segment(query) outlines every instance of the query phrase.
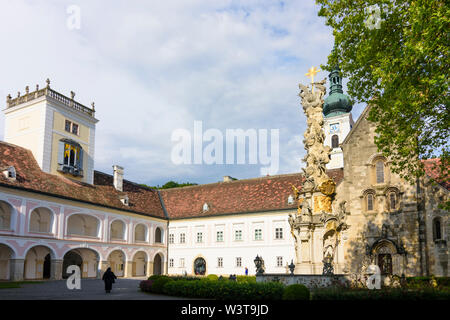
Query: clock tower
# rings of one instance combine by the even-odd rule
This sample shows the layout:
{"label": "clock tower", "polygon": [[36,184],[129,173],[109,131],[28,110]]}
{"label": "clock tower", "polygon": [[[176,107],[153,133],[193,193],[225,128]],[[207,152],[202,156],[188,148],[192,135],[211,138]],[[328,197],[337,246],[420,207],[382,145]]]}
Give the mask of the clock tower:
{"label": "clock tower", "polygon": [[324,143],[332,148],[330,161],[327,165],[327,169],[343,168],[344,162],[343,153],[340,144],[346,137],[352,128],[354,124],[351,112],[352,108],[352,105],[348,96],[343,93],[342,84],[342,79],[339,73],[339,67],[338,66],[329,74],[330,86],[330,95],[325,99],[323,111],[324,115],[324,121],[325,139]]}

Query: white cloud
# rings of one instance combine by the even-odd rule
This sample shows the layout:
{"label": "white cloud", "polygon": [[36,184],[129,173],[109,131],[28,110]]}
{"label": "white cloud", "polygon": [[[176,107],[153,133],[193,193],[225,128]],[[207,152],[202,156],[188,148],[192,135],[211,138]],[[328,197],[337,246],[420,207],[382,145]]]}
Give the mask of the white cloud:
{"label": "white cloud", "polygon": [[[42,84],[48,76],[54,89],[64,94],[75,91],[77,100],[86,105],[95,100],[99,122],[97,126],[95,164],[96,169],[110,173],[112,164],[123,164],[127,179],[153,184],[160,184],[170,179],[203,183],[217,181],[224,174],[234,174],[238,179],[259,176],[259,166],[174,166],[170,160],[172,131],[178,128],[192,129],[194,120],[202,120],[205,128],[230,129],[280,129],[280,173],[298,171],[301,164],[298,160],[304,153],[302,142],[297,137],[305,130],[305,120],[298,95],[298,83],[308,81],[304,75],[310,66],[323,64],[333,45],[332,32],[317,15],[317,7],[308,1],[188,1],[182,0],[160,1],[33,1],[3,1],[0,16],[0,39],[3,49],[0,55],[0,97],[16,93],[27,85]],[[73,4],[81,8],[81,30],[68,30],[66,26],[66,7]],[[0,138],[3,138],[3,117],[0,118]],[[321,72],[318,78],[324,78],[327,73]]]}

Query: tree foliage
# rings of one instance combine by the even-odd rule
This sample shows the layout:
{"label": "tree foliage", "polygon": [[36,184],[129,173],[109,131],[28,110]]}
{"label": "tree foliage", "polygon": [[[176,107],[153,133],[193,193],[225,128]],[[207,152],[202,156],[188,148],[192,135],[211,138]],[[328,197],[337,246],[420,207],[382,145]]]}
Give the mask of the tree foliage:
{"label": "tree foliage", "polygon": [[[371,104],[369,120],[377,124],[375,143],[380,151],[391,159],[391,169],[411,182],[424,174],[423,162],[418,160],[441,157],[440,166],[441,180],[448,180],[450,115],[449,108],[449,78],[450,8],[445,0],[406,1],[402,0],[393,1],[315,0],[321,7],[318,16],[325,17],[327,25],[332,27],[336,45],[323,69],[330,70],[338,63],[344,76],[349,77],[348,92],[355,101]],[[369,10],[371,6],[379,9],[381,22],[375,27],[370,19],[376,18],[377,12]]]}
{"label": "tree foliage", "polygon": [[188,186],[197,185],[197,183],[188,183],[190,182],[183,183],[179,183],[172,181],[168,181],[168,182],[161,186],[149,186],[145,184],[141,184],[141,186],[142,186],[154,189],[166,189],[179,187],[183,187]]}

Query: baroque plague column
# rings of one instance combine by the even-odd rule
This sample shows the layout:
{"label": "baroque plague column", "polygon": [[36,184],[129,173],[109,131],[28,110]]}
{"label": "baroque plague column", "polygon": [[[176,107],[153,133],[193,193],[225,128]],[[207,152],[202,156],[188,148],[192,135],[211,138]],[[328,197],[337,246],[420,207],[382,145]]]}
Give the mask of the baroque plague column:
{"label": "baroque plague column", "polygon": [[343,263],[343,257],[339,257],[340,237],[340,232],[346,229],[345,219],[347,214],[344,201],[339,206],[338,212],[333,212],[332,207],[334,200],[336,187],[335,182],[326,174],[326,165],[329,161],[330,147],[324,145],[323,116],[323,98],[326,92],[325,84],[326,79],[319,82],[314,82],[314,75],[320,71],[312,67],[306,75],[311,77],[311,87],[299,84],[302,106],[307,118],[307,129],[305,133],[303,142],[307,153],[303,160],[307,166],[303,169],[305,177],[300,191],[293,185],[295,197],[298,202],[298,210],[295,216],[289,215],[289,222],[295,243],[296,257],[295,274],[331,274],[342,270],[335,270],[335,266]]}

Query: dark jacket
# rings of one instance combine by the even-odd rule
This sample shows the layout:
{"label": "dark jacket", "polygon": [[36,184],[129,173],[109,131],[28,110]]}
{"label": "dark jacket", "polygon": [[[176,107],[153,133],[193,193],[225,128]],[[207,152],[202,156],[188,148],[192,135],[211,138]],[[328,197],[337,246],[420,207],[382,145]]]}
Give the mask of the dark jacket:
{"label": "dark jacket", "polygon": [[104,274],[102,278],[102,279],[105,283],[105,290],[111,290],[112,288],[112,283],[116,282],[113,280],[117,279],[117,278],[113,272],[109,270],[107,270]]}

